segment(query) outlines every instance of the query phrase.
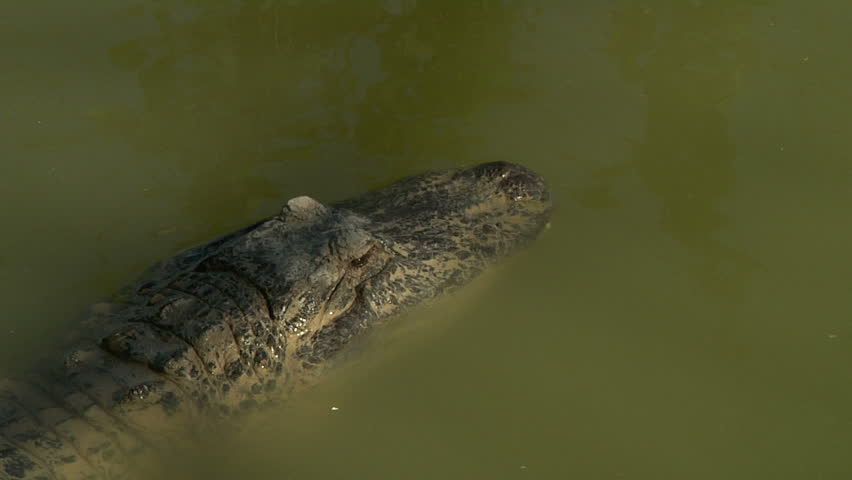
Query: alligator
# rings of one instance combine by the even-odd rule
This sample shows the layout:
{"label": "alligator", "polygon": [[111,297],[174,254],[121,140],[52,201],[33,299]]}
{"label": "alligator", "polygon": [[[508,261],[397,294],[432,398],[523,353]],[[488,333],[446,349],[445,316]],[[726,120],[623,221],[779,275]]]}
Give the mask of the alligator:
{"label": "alligator", "polygon": [[291,198],[277,214],[157,264],[85,318],[74,335],[53,357],[0,384],[0,479],[129,479],[139,455],[202,436],[212,425],[225,424],[262,406],[277,404],[311,384],[348,343],[409,308],[456,290],[495,262],[529,244],[547,224],[551,210],[550,194],[543,178],[526,168],[512,163],[494,162],[466,168],[436,171],[405,178],[386,187],[328,206],[306,196]]}

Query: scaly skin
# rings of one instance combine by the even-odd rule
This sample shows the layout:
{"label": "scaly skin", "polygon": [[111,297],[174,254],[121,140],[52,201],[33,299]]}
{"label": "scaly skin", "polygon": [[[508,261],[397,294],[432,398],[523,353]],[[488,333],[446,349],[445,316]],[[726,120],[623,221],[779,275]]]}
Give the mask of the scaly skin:
{"label": "scaly skin", "polygon": [[286,399],[292,392],[312,383],[323,365],[351,340],[383,320],[468,282],[474,275],[533,240],[550,216],[548,188],[536,173],[509,163],[489,163],[466,169],[438,171],[408,178],[387,187],[328,207],[308,197],[291,198],[281,213],[156,265],[106,307],[83,323],[73,345],[53,364],[0,384],[0,479],[79,479],[126,478],[140,454],[167,448],[257,407]]}

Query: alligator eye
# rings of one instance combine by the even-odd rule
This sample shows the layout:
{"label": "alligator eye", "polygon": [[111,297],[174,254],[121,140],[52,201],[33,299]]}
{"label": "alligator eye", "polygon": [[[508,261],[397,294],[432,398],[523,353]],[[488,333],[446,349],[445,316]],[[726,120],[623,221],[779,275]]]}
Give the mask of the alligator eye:
{"label": "alligator eye", "polygon": [[370,248],[365,254],[358,258],[354,259],[350,262],[351,266],[355,268],[362,268],[366,265],[373,253],[373,248]]}

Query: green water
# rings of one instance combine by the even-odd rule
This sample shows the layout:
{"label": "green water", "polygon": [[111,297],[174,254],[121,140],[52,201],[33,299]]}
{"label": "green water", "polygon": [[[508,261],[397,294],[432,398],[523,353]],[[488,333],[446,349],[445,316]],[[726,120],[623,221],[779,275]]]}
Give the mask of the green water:
{"label": "green water", "polygon": [[181,468],[200,478],[237,477],[321,479],[852,479],[852,303],[850,297],[852,228],[847,210],[852,200],[852,61],[852,6],[847,2],[695,0],[659,1],[160,1],[62,2],[7,2],[0,23],[0,145],[0,305],[0,369],[10,371],[79,318],[86,305],[101,300],[160,258],[276,211],[287,198],[305,193],[327,202],[427,169],[499,160],[519,161],[548,177],[558,206],[551,227],[532,249],[485,281],[475,293],[415,314],[404,327],[382,335],[326,383],[249,429],[244,436],[182,461]]}

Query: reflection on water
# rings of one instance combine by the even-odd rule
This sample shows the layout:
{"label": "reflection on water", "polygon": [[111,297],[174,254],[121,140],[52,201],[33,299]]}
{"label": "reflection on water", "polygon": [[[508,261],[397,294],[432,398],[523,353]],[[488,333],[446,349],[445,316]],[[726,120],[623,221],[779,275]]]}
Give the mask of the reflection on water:
{"label": "reflection on water", "polygon": [[[174,168],[192,172],[194,178],[184,204],[200,219],[242,214],[246,196],[281,197],[281,179],[295,186],[310,178],[321,187],[310,194],[338,198],[427,166],[458,163],[460,142],[457,117],[489,100],[495,71],[506,66],[510,8],[494,2],[454,2],[446,5],[429,2],[243,2],[147,3],[129,5],[118,17],[125,22],[152,24],[144,33],[111,46],[111,59],[116,68],[135,73],[142,94],[140,103],[107,105],[95,115],[105,135],[122,137],[138,149],[171,156]],[[324,177],[349,178],[351,186],[330,180],[324,189]]]}
{"label": "reflection on water", "polygon": [[642,2],[624,2],[612,15],[614,29],[608,50],[626,81],[640,85],[646,104],[647,118],[642,138],[634,143],[632,158],[621,167],[604,169],[603,177],[617,175],[627,168],[635,169],[644,183],[660,200],[660,228],[695,253],[699,263],[692,268],[695,276],[708,288],[719,294],[742,297],[745,273],[759,265],[753,258],[719,240],[720,229],[728,224],[720,205],[735,183],[736,146],[729,137],[730,127],[724,107],[737,93],[739,77],[754,64],[755,56],[751,27],[754,10],[764,1],[731,2],[682,3],[671,8],[654,8]]}
{"label": "reflection on water", "polygon": [[70,3],[35,0],[12,3],[0,22],[0,50],[5,62],[0,128],[6,137],[0,168],[0,305],[0,370],[13,370],[75,323],[87,305],[104,299],[148,265],[185,247],[275,212],[288,197],[309,194],[325,202],[343,198],[418,170],[495,160],[517,161],[545,174],[557,205],[551,228],[529,252],[499,271],[477,296],[418,313],[393,334],[381,335],[324,384],[241,434],[171,460],[206,479],[254,473],[264,478],[613,478],[658,479],[850,478],[850,312],[848,294],[852,232],[844,207],[852,201],[848,161],[852,71],[847,60],[852,9],[846,2],[750,1],[371,1],[125,0],[81,10]]}

